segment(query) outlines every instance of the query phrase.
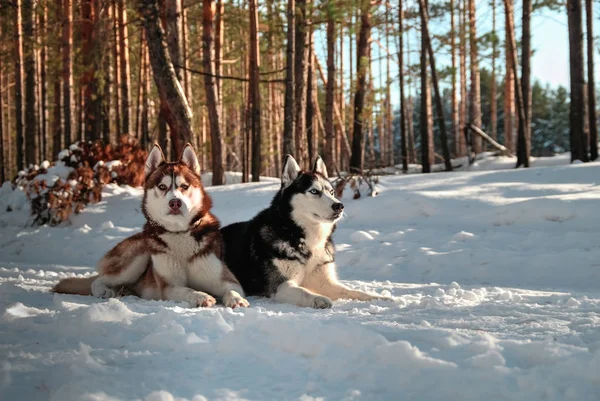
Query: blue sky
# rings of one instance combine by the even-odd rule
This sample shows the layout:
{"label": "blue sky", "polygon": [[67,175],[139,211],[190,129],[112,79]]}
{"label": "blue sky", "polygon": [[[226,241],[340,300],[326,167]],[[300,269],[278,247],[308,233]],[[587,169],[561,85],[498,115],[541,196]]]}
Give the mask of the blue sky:
{"label": "blue sky", "polygon": [[[569,87],[569,57],[567,16],[565,7],[564,11],[558,12],[546,10],[534,13],[532,17],[532,45],[534,52],[531,64],[532,78],[548,84],[553,87],[562,86]],[[478,37],[490,31],[492,27],[492,14],[489,0],[477,0]],[[500,0],[496,0],[499,4],[497,12],[497,27],[503,53],[504,27],[504,11]],[[316,43],[319,60],[325,67],[326,55],[326,43],[323,32],[317,34]],[[448,16],[446,20],[438,21],[430,25],[431,33],[435,35],[446,35],[450,25]],[[412,52],[405,57],[410,57],[413,64],[418,61],[417,37],[413,30],[409,37]],[[439,69],[450,65],[449,50],[436,54],[436,61]],[[521,33],[521,2],[517,0],[515,8],[515,21],[518,38]],[[384,56],[377,43],[372,42],[372,56],[374,60]],[[595,34],[598,35],[598,27],[600,23],[600,9],[597,5],[594,11]],[[345,43],[345,65],[347,81],[349,76],[349,64],[348,39]],[[375,60],[372,65],[375,84],[379,82],[379,63]],[[394,55],[392,65],[392,79],[397,82],[398,72]],[[596,53],[596,75],[600,74],[600,55]],[[397,94],[398,90],[397,85],[392,85],[393,99],[398,98]],[[503,54],[497,63],[503,71],[504,61]],[[374,39],[379,39],[379,32],[375,29],[372,34]],[[484,59],[480,64],[490,66],[489,59]],[[391,45],[391,50],[395,52],[395,45]],[[385,66],[382,71],[385,75]],[[395,106],[399,102],[394,101]]]}

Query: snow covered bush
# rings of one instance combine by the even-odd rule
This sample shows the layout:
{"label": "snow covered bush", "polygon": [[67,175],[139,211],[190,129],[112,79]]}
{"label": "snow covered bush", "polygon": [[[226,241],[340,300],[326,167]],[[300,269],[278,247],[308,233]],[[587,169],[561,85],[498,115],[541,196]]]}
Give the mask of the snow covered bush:
{"label": "snow covered bush", "polygon": [[373,175],[371,171],[366,171],[362,174],[355,174],[339,175],[332,183],[336,197],[342,199],[345,188],[349,188],[352,192],[353,199],[358,199],[361,197],[361,193],[365,193],[369,196],[373,197],[377,195],[376,184],[378,184],[379,180],[377,176]]}
{"label": "snow covered bush", "polygon": [[104,144],[100,141],[92,142],[77,142],[59,153],[57,161],[52,164],[46,161],[39,165],[32,165],[25,171],[20,171],[13,184],[24,191],[31,204],[31,213],[33,217],[33,225],[42,225],[47,224],[54,226],[68,220],[73,213],[78,214],[88,203],[98,203],[101,199],[102,187],[110,182],[121,185],[142,186],[144,177],[144,165],[147,154],[132,137],[123,136],[117,145]]}

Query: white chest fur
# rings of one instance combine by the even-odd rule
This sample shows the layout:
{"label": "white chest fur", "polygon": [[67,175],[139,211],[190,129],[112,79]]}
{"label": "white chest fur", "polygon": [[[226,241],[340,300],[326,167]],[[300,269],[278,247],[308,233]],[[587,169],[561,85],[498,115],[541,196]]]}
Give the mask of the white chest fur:
{"label": "white chest fur", "polygon": [[197,241],[195,238],[187,233],[166,233],[159,236],[167,245],[167,253],[171,256],[179,261],[188,260],[201,249],[202,243]]}
{"label": "white chest fur", "polygon": [[202,256],[198,256],[206,245],[203,241],[198,241],[191,235],[187,233],[166,233],[159,236],[167,245],[167,253],[155,255],[153,257],[154,266],[158,273],[162,276],[169,282],[173,284],[190,287],[199,290],[207,291],[206,284],[221,276],[222,272],[222,264],[215,254],[210,252]]}
{"label": "white chest fur", "polygon": [[[274,262],[280,273],[288,280],[293,281],[300,285],[318,267],[333,260],[333,256],[327,251],[327,241],[332,229],[332,224],[312,224],[309,229],[305,229],[305,237],[301,242],[305,249],[310,251],[310,256],[308,259],[300,257],[299,260],[279,259],[275,259]],[[301,253],[291,247],[289,243],[281,242],[278,246],[285,249],[286,253],[290,255],[299,254]]]}

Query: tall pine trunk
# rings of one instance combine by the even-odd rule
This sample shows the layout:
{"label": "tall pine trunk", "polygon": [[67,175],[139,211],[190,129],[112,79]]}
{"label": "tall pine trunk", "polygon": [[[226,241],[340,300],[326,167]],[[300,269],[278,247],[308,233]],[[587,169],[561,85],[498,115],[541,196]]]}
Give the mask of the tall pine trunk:
{"label": "tall pine trunk", "polygon": [[24,81],[25,97],[24,101],[25,105],[24,123],[25,147],[26,164],[36,164],[38,155],[38,147],[36,135],[36,114],[35,110],[36,100],[36,78],[34,38],[34,19],[33,0],[23,0],[22,5],[23,51]]}
{"label": "tall pine trunk", "polygon": [[505,10],[507,17],[507,41],[509,45],[508,52],[513,73],[513,83],[516,100],[516,106],[518,114],[518,135],[524,138],[524,126],[526,121],[523,100],[522,89],[517,75],[518,67],[518,62],[513,15],[513,5],[511,0],[504,0]]}
{"label": "tall pine trunk", "polygon": [[452,171],[452,167],[451,163],[446,130],[446,125],[441,93],[439,87],[433,49],[429,33],[428,26],[429,23],[425,0],[419,0],[419,9],[423,26],[423,32],[425,43],[429,58],[429,64],[431,68],[432,82],[434,88],[434,92],[436,107],[436,111],[438,119],[438,124],[440,131],[441,142],[445,167],[446,171]]}
{"label": "tall pine trunk", "polygon": [[[469,8],[469,36],[470,54],[471,86],[470,109],[470,122],[478,127],[482,127],[481,101],[480,74],[478,60],[478,54],[477,33],[476,29],[477,25],[475,0],[468,0]],[[481,152],[482,146],[482,141],[479,136],[475,136],[472,141],[473,148],[473,152],[477,153]]]}
{"label": "tall pine trunk", "polygon": [[523,97],[523,107],[525,120],[523,124],[523,132],[519,131],[517,143],[517,167],[523,166],[529,168],[530,148],[531,124],[531,93],[530,72],[531,50],[531,33],[530,28],[532,5],[532,0],[523,0],[522,19],[522,66],[521,89]]}
{"label": "tall pine trunk", "polygon": [[42,161],[46,159],[52,159],[47,156],[48,143],[48,106],[47,75],[48,53],[48,49],[47,42],[48,40],[47,31],[48,11],[47,2],[49,0],[45,0],[40,4],[39,23],[38,29],[41,43],[40,50],[40,69],[39,73],[40,79],[39,85],[40,89],[39,94],[39,115],[41,131],[39,134],[40,138],[40,145]]}
{"label": "tall pine trunk", "polygon": [[99,61],[102,57],[102,47],[98,44],[95,32],[98,18],[98,0],[83,0],[81,3],[82,24],[81,33],[83,45],[82,46],[83,64],[85,68],[82,78],[83,96],[84,130],[84,135],[87,140],[96,140],[101,138],[101,132],[100,132],[102,116],[101,117],[102,98],[99,92],[98,71],[100,70],[99,65]]}
{"label": "tall pine trunk", "polygon": [[392,83],[391,74],[391,63],[390,41],[389,37],[391,33],[391,18],[390,13],[391,5],[389,0],[386,0],[385,24],[386,38],[386,50],[387,54],[386,59],[386,96],[385,107],[386,125],[387,151],[387,157],[384,161],[384,165],[394,166],[395,162],[395,146],[393,124],[393,114],[391,100],[391,87]]}
{"label": "tall pine trunk", "polygon": [[455,9],[456,8],[454,0],[450,0],[449,6],[451,15],[450,39],[451,53],[451,65],[452,69],[451,74],[451,136],[454,143],[455,155],[458,156],[458,141],[460,137],[459,113],[456,75],[457,71],[456,54],[456,38]]}
{"label": "tall pine trunk", "polygon": [[330,4],[327,11],[327,70],[327,79],[325,105],[325,146],[324,161],[329,171],[333,171],[334,167],[334,156],[335,136],[334,113],[336,71],[335,64],[335,45],[336,41],[334,13],[333,6]]}
{"label": "tall pine trunk", "polygon": [[362,173],[364,160],[365,128],[364,123],[366,119],[364,113],[365,100],[367,88],[367,78],[370,62],[369,55],[371,23],[371,7],[370,0],[361,0],[360,17],[360,28],[358,37],[356,57],[356,87],[354,99],[354,111],[352,149],[350,161],[350,171],[355,172]]}
{"label": "tall pine trunk", "polygon": [[583,39],[582,16],[582,7],[581,0],[567,0],[568,23],[569,35],[570,67],[570,89],[571,97],[569,118],[570,126],[570,135],[571,161],[579,160],[584,162],[588,161],[587,149],[584,131],[584,111],[585,107],[584,98],[584,87],[585,83],[584,72]]}
{"label": "tall pine trunk", "polygon": [[63,108],[63,137],[63,145],[66,149],[72,143],[72,117],[73,97],[72,93],[73,81],[73,69],[71,53],[72,53],[73,37],[72,32],[73,16],[72,18],[73,7],[72,0],[63,0],[63,4],[62,11],[64,16],[62,37],[63,41],[62,53],[63,75],[63,100],[62,104]]}
{"label": "tall pine trunk", "polygon": [[22,17],[22,11],[21,0],[16,0],[15,30],[14,58],[15,62],[15,114],[16,136],[16,164],[19,171],[25,168],[24,148],[25,138],[24,140],[23,100],[22,96],[23,90],[23,46]]}
{"label": "tall pine trunk", "polygon": [[402,171],[407,174],[408,170],[408,163],[409,161],[407,137],[408,130],[407,123],[407,109],[404,84],[404,38],[403,40],[404,32],[404,5],[403,7],[404,0],[399,0],[398,16],[399,24],[398,62],[400,94],[400,123],[401,145]]}
{"label": "tall pine trunk", "polygon": [[295,84],[295,147],[297,159],[302,161],[302,165],[308,165],[306,126],[307,91],[308,59],[308,48],[310,0],[297,0],[296,5],[297,12],[296,17],[295,48],[294,60]]}
{"label": "tall pine trunk", "polygon": [[467,48],[466,27],[467,21],[466,17],[467,13],[467,0],[459,0],[460,4],[459,11],[459,53],[460,75],[460,90],[459,129],[456,150],[456,154],[460,157],[465,156],[467,152],[466,147],[466,140],[462,132],[466,125],[468,119],[467,114],[468,114],[467,65],[466,61],[467,57]]}
{"label": "tall pine trunk", "polygon": [[491,127],[490,131],[492,139],[497,140],[497,88],[496,69],[497,47],[496,13],[496,0],[492,0],[492,56],[491,65],[492,63],[490,97]]}
{"label": "tall pine trunk", "polygon": [[213,175],[212,182],[213,185],[223,185],[225,182],[225,177],[223,165],[224,159],[223,151],[224,147],[221,131],[221,115],[218,107],[219,101],[215,76],[214,47],[215,37],[213,28],[215,15],[214,0],[203,0],[203,18],[202,22],[203,28],[202,42],[203,56],[203,67],[206,74],[204,80],[209,120],[211,140],[211,150]]}
{"label": "tall pine trunk", "polygon": [[[512,66],[509,40],[505,40],[505,69],[504,92],[504,146],[512,152],[516,151],[515,140],[515,128],[516,123],[514,82],[514,73]],[[509,17],[513,18],[505,9],[505,37],[508,38],[510,34],[510,30]],[[507,0],[512,9],[513,0]]]}
{"label": "tall pine trunk", "polygon": [[[420,124],[421,146],[421,155],[422,173],[431,173],[431,166],[434,161],[434,145],[432,120],[431,93],[429,76],[427,72],[428,56],[426,33],[426,26],[422,21],[421,23],[420,76],[421,89],[420,98]],[[427,7],[427,2],[422,6]]]}
{"label": "tall pine trunk", "polygon": [[[3,59],[4,58],[0,57],[0,183],[4,183],[5,178],[9,176],[9,166],[4,157],[5,147],[5,136],[10,135],[8,130],[5,129],[4,122],[4,96],[2,90],[4,86],[4,76]],[[0,37],[3,37],[2,19],[0,17]],[[4,50],[4,43],[0,43],[0,54],[3,54]]]}
{"label": "tall pine trunk", "polygon": [[181,46],[182,48],[182,13],[181,0],[165,0],[166,37],[168,50],[175,70],[176,76],[183,87],[183,74],[182,70],[183,62]]}
{"label": "tall pine trunk", "polygon": [[306,120],[306,126],[307,154],[309,163],[316,159],[315,140],[317,129],[315,122],[315,107],[314,96],[316,93],[316,86],[314,82],[315,74],[314,68],[315,68],[314,58],[313,29],[311,25],[309,36],[308,45],[307,74],[307,83],[306,81],[307,91]]}
{"label": "tall pine trunk", "polygon": [[283,153],[288,154],[295,155],[295,135],[294,131],[295,127],[294,121],[295,99],[295,76],[294,65],[296,18],[295,13],[295,0],[288,0],[287,8],[286,61],[285,89],[284,112],[283,143]]}
{"label": "tall pine trunk", "polygon": [[126,1],[124,0],[118,0],[118,5],[117,9],[118,23],[119,47],[120,67],[121,101],[122,134],[130,134],[130,118],[131,100],[130,87],[131,89],[130,78],[129,47]]}
{"label": "tall pine trunk", "polygon": [[587,42],[587,63],[588,81],[587,85],[588,93],[587,99],[588,103],[589,133],[590,160],[595,161],[598,157],[598,136],[597,115],[596,102],[594,68],[594,49],[593,12],[593,4],[592,0],[586,0],[586,20]]}
{"label": "tall pine trunk", "polygon": [[139,0],[138,5],[146,35],[150,60],[155,81],[161,101],[165,106],[165,119],[170,129],[173,140],[176,141],[176,148],[179,152],[185,143],[190,142],[192,137],[191,120],[192,114],[178,80],[166,46],[166,35],[159,21],[159,12],[157,0]]}
{"label": "tall pine trunk", "polygon": [[250,80],[249,87],[251,102],[250,124],[251,128],[252,144],[252,159],[251,166],[252,182],[259,182],[261,170],[261,118],[260,95],[260,78],[259,74],[260,68],[260,54],[258,33],[259,25],[257,0],[249,0],[250,38],[249,47],[250,45],[249,72]]}
{"label": "tall pine trunk", "polygon": [[[54,89],[53,100],[53,117],[51,133],[52,131],[52,161],[62,149],[62,125],[61,120],[62,116],[61,109],[61,74],[57,73],[53,75],[53,85]],[[59,21],[61,17],[62,5],[62,0],[56,0],[54,8],[55,8],[55,12],[54,17],[56,21]],[[57,55],[61,53],[62,49],[62,45],[58,40],[54,48]]]}

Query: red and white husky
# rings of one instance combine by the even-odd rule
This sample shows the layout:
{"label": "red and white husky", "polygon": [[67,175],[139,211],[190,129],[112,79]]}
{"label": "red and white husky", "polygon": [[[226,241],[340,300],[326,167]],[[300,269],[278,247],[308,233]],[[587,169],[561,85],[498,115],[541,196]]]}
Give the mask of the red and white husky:
{"label": "red and white husky", "polygon": [[71,278],[62,280],[53,288],[54,292],[97,296],[105,298],[114,297],[123,291],[132,292],[145,299],[180,301],[188,302],[192,307],[215,305],[215,297],[221,298],[224,305],[232,308],[249,306],[239,282],[223,262],[223,243],[218,219],[210,213],[212,201],[204,189],[201,180],[199,163],[193,148],[188,144],[184,149],[179,162],[167,163],[160,147],[155,144],[148,157],[145,168],[145,182],[142,209],[147,221],[142,232],[124,240],[107,253],[97,265],[98,275],[88,278]]}

